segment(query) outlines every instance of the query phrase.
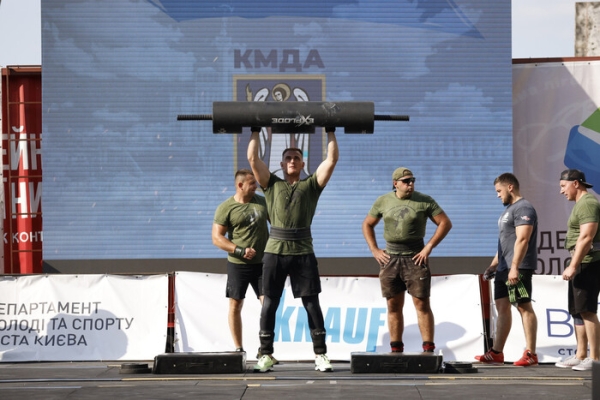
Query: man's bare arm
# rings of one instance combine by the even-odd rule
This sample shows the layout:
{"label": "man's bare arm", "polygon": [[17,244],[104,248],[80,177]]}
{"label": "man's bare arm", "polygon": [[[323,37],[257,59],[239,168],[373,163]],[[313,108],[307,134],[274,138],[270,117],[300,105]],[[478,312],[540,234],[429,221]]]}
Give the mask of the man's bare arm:
{"label": "man's bare arm", "polygon": [[317,181],[320,187],[325,187],[332,175],[335,167],[339,158],[339,151],[337,142],[334,131],[328,132],[327,158],[323,160],[317,169],[315,174],[316,174]]}
{"label": "man's bare arm", "polygon": [[270,172],[267,165],[260,159],[259,154],[259,131],[252,131],[251,138],[248,147],[247,156],[250,166],[257,181],[261,187],[265,188],[268,184],[270,177]]}

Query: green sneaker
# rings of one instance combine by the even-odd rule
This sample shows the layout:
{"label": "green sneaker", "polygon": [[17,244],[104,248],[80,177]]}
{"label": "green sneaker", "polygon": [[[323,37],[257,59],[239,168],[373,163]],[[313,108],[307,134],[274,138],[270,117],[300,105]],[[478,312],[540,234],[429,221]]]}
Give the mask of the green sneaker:
{"label": "green sneaker", "polygon": [[516,286],[511,285],[507,284],[508,294],[509,301],[511,304],[515,304],[516,302]]}
{"label": "green sneaker", "polygon": [[506,283],[508,290],[508,294],[510,304],[516,304],[520,298],[528,298],[530,297],[528,292],[521,280],[523,275],[519,274],[519,281],[514,285],[510,285],[508,281]]}
{"label": "green sneaker", "polygon": [[257,363],[254,367],[254,372],[260,372],[262,373],[267,372],[272,370],[274,364],[272,358],[268,355],[265,355],[261,356]]}
{"label": "green sneaker", "polygon": [[517,288],[517,299],[524,298],[529,298],[530,296],[526,289],[524,285],[521,281],[519,281],[516,286]]}
{"label": "green sneaker", "polygon": [[[272,353],[270,356],[273,362],[273,365],[276,365],[280,363],[279,360],[276,359]],[[260,348],[256,356],[257,359],[260,359],[261,357]]]}

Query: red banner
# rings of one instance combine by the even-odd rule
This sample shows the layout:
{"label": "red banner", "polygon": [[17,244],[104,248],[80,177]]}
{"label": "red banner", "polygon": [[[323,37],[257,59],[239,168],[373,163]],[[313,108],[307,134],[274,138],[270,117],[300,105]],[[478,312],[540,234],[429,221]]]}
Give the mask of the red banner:
{"label": "red banner", "polygon": [[42,188],[42,170],[41,147],[42,130],[41,117],[41,67],[7,67],[2,70],[2,161],[3,193],[2,197],[3,213],[4,264],[3,269],[6,274],[25,274],[42,272],[42,204],[41,200]]}

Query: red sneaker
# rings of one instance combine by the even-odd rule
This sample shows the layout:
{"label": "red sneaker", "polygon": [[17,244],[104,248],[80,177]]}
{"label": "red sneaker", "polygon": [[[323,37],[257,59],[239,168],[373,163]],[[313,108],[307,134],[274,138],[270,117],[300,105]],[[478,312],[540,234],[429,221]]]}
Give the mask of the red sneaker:
{"label": "red sneaker", "polygon": [[538,359],[537,355],[532,353],[528,350],[525,350],[521,359],[517,360],[513,365],[518,366],[525,366],[523,367],[538,365]]}
{"label": "red sneaker", "polygon": [[474,356],[476,360],[487,364],[503,364],[504,362],[504,355],[501,351],[500,353],[496,353],[490,349],[483,355],[478,356]]}

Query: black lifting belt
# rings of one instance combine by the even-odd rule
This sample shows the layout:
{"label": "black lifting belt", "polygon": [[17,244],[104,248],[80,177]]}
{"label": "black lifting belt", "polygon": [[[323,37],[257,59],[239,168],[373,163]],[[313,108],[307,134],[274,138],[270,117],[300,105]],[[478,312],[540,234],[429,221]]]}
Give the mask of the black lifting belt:
{"label": "black lifting belt", "polygon": [[402,243],[386,242],[386,249],[394,253],[411,252],[409,251],[415,252],[419,252],[423,249],[424,245],[424,239],[419,239],[410,242]]}
{"label": "black lifting belt", "polygon": [[281,240],[287,240],[291,241],[307,239],[311,239],[311,231],[310,227],[302,228],[283,228],[271,227],[270,234],[270,238]]}

